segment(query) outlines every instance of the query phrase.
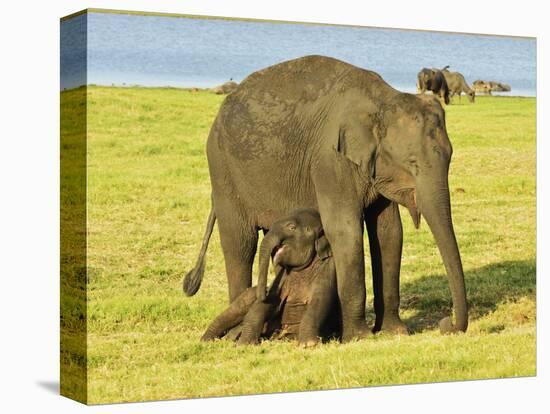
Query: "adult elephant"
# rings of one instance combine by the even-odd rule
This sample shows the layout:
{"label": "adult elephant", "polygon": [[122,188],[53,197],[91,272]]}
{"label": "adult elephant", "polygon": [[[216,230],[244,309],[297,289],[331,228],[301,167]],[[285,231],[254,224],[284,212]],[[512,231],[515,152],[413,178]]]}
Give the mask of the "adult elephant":
{"label": "adult elephant", "polygon": [[442,332],[466,331],[468,315],[463,270],[452,223],[448,179],[448,172],[452,149],[446,130],[444,111],[436,98],[401,93],[390,86],[377,74],[328,57],[308,56],[275,65],[251,74],[223,102],[208,137],[207,153],[212,186],[212,208],[197,265],[184,279],[184,291],[190,296],[198,290],[204,269],[204,257],[214,222],[217,218],[228,280],[230,302],[250,286],[259,229],[269,229],[273,221],[299,207],[311,207],[319,211],[326,236],[332,248],[337,274],[337,289],[342,311],[343,341],[370,333],[365,320],[365,286],[363,240],[364,222],[368,232],[373,273],[374,301],[376,317],[375,328],[403,332],[407,329],[399,318],[399,277],[402,246],[402,227],[397,203],[408,208],[416,227],[424,216],[435,238],[447,271],[456,319],[454,324],[449,316],[440,322]]}

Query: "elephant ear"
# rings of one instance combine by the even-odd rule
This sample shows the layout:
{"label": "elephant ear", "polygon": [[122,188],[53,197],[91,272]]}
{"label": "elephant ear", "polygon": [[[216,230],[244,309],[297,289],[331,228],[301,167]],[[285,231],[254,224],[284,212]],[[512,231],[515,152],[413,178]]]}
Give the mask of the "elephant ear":
{"label": "elephant ear", "polygon": [[332,253],[330,245],[324,233],[322,233],[320,237],[316,239],[315,244],[315,248],[318,256],[323,260],[327,258],[332,256]]}
{"label": "elephant ear", "polygon": [[336,151],[346,157],[355,164],[360,167],[362,173],[367,174],[373,179],[375,175],[375,167],[378,150],[378,142],[373,133],[365,127],[360,127],[347,125],[340,128],[336,147]]}

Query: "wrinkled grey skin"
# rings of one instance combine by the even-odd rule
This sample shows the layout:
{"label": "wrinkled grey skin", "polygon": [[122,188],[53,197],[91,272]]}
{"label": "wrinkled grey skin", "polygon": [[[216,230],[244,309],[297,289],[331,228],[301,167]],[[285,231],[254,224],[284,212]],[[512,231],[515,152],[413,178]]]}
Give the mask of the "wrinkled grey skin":
{"label": "wrinkled grey skin", "polygon": [[441,70],[445,78],[448,85],[450,98],[451,98],[455,95],[459,95],[459,102],[461,99],[461,93],[464,92],[468,97],[468,99],[472,104],[475,100],[475,92],[466,82],[464,77],[461,73],[457,72],[451,72],[448,70],[448,66],[447,66]]}
{"label": "wrinkled grey skin", "polygon": [[444,76],[441,71],[437,69],[432,69],[424,68],[417,74],[417,87],[418,93],[423,94],[427,91],[432,91],[434,95],[438,96],[448,105],[450,101],[449,96],[449,91],[447,83]]}
{"label": "wrinkled grey skin", "polygon": [[[277,330],[291,336],[296,334],[299,344],[305,347],[314,346],[322,335],[322,327],[331,312],[338,313],[336,303],[336,274],[329,244],[324,235],[319,214],[314,209],[300,209],[274,222],[271,229],[263,239],[260,249],[259,283],[257,287],[249,288],[239,295],[208,327],[201,340],[206,341],[227,336],[236,338],[239,344],[256,344],[262,335],[270,336]],[[266,296],[266,291],[269,263],[272,257],[277,276]]]}
{"label": "wrinkled grey skin", "polygon": [[198,290],[204,270],[204,255],[214,220],[218,218],[231,302],[252,283],[252,266],[256,250],[259,229],[269,229],[274,220],[300,207],[311,207],[319,211],[326,236],[331,246],[336,267],[338,294],[342,309],[343,341],[370,333],[365,320],[365,276],[363,242],[363,230],[366,223],[370,246],[376,319],[374,330],[407,331],[399,316],[399,277],[402,247],[402,228],[398,204],[406,206],[417,227],[422,213],[434,236],[447,272],[456,321],[446,317],[440,323],[441,332],[467,331],[468,315],[463,269],[452,221],[448,180],[448,172],[452,149],[445,126],[445,114],[436,97],[401,93],[390,86],[377,74],[334,59],[320,56],[308,56],[265,68],[250,75],[223,102],[211,129],[207,145],[207,151],[212,187],[212,209],[197,266],[184,277],[184,292],[190,296]]}

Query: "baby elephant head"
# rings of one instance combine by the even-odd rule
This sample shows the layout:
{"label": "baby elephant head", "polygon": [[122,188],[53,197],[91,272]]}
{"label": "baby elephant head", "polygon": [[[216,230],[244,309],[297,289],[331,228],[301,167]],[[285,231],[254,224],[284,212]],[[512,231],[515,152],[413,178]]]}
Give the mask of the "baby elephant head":
{"label": "baby elephant head", "polygon": [[262,301],[266,298],[267,281],[270,258],[273,258],[273,265],[278,265],[288,270],[302,270],[311,264],[316,255],[324,258],[330,255],[330,248],[323,231],[320,216],[316,210],[309,208],[296,210],[288,215],[281,218],[273,223],[271,228],[262,241],[259,254],[260,256],[257,298]]}

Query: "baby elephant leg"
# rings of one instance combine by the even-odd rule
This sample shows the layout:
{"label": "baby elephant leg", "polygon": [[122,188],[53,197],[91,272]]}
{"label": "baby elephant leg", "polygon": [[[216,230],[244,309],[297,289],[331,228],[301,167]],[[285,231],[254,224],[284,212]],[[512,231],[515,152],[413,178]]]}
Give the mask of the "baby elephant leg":
{"label": "baby elephant leg", "polygon": [[277,310],[281,302],[280,295],[280,286],[285,277],[284,269],[277,265],[275,268],[276,277],[273,282],[265,301],[257,300],[252,304],[242,323],[242,327],[241,334],[237,342],[239,345],[254,344],[258,343],[264,328],[264,324],[277,313]]}
{"label": "baby elephant leg", "polygon": [[237,299],[231,303],[229,307],[225,310],[211,323],[202,337],[200,341],[208,341],[223,337],[230,329],[241,323],[249,310],[256,300],[256,291],[255,286],[247,289],[237,297]]}
{"label": "baby elephant leg", "polygon": [[256,301],[250,308],[243,321],[241,334],[237,342],[239,345],[254,344],[258,343],[262,334],[265,322],[268,320],[272,312],[276,306],[273,302],[268,300],[268,302]]}
{"label": "baby elephant leg", "polygon": [[319,341],[321,328],[331,311],[336,311],[334,305],[336,297],[336,275],[333,263],[330,263],[326,272],[318,276],[312,286],[311,299],[301,320],[298,335],[298,341],[300,346],[305,347],[315,346]]}

